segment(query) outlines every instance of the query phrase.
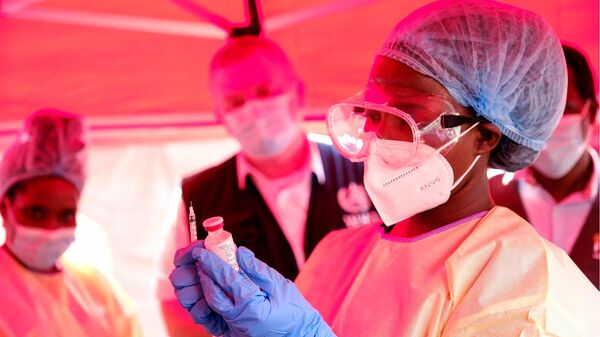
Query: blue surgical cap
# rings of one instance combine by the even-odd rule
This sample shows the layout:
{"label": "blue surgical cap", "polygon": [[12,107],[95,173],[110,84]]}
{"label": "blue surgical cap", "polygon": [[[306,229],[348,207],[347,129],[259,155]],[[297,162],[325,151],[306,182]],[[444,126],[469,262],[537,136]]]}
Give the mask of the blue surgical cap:
{"label": "blue surgical cap", "polygon": [[29,116],[25,122],[23,129],[19,132],[15,141],[6,151],[3,156],[0,168],[0,199],[13,186],[20,182],[43,176],[55,176],[60,177],[71,183],[81,192],[85,178],[85,152],[84,129],[81,117],[79,116],[59,111],[46,109],[37,112]]}
{"label": "blue surgical cap", "polygon": [[420,8],[401,21],[391,32],[379,54],[403,63],[420,73],[433,78],[445,87],[453,98],[463,106],[472,108],[478,116],[482,116],[499,128],[503,135],[499,145],[491,155],[490,166],[510,171],[516,171],[532,163],[557,124],[563,112],[566,98],[567,74],[564,56],[559,39],[547,22],[537,14],[493,1],[468,1],[438,1]]}

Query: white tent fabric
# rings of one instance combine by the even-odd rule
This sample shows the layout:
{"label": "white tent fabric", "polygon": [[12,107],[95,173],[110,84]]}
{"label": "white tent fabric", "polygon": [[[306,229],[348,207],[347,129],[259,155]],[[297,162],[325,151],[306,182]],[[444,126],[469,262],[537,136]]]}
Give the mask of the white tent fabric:
{"label": "white tent fabric", "polygon": [[[110,252],[99,257],[115,275],[136,302],[145,336],[156,337],[165,336],[153,287],[158,270],[158,257],[167,232],[173,223],[179,200],[178,183],[181,177],[217,163],[237,150],[237,145],[214,120],[206,82],[208,63],[212,54],[222,45],[224,33],[177,7],[167,0],[0,0],[0,151],[5,148],[24,116],[37,109],[51,107],[83,114],[92,128],[89,158],[89,176],[81,203],[81,214],[88,218],[92,229],[105,228],[106,242],[95,245],[99,250],[107,244]],[[307,125],[308,130],[324,133],[323,114],[328,105],[359,90],[366,79],[373,55],[393,25],[409,12],[428,1],[374,0],[263,0],[266,33],[288,51],[300,75],[306,82],[309,118],[318,120]],[[589,53],[594,67],[598,70],[598,21],[599,5],[597,0],[512,0],[506,2],[538,12],[548,20],[564,40],[574,42]],[[242,21],[242,0],[195,0],[233,21]]]}
{"label": "white tent fabric", "polygon": [[[0,0],[0,74],[0,122],[14,121],[39,108],[50,107],[76,112],[91,117],[118,117],[187,115],[190,120],[212,120],[210,99],[207,88],[207,67],[211,56],[223,43],[225,33],[167,0]],[[306,81],[308,105],[315,108],[328,106],[333,102],[356,92],[366,80],[373,56],[394,24],[408,13],[428,1],[374,0],[262,0],[266,34],[280,44],[288,52],[300,75]],[[548,20],[564,40],[576,42],[589,53],[594,65],[598,70],[598,0],[510,0],[506,2],[538,12]],[[242,22],[244,0],[189,0],[194,1],[235,22]]]}

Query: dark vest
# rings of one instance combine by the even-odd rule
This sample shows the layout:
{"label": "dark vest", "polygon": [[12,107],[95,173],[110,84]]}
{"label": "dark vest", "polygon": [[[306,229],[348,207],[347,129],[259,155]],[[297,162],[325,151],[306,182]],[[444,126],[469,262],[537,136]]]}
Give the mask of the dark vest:
{"label": "dark vest", "polygon": [[[298,273],[296,262],[291,248],[275,218],[250,176],[246,176],[246,187],[241,191],[238,185],[236,158],[233,157],[219,165],[185,179],[182,184],[183,200],[187,206],[192,200],[198,225],[198,239],[207,236],[201,224],[204,219],[215,216],[224,217],[225,229],[231,233],[237,245],[246,247],[253,251],[258,258],[280,272],[286,278],[293,280]],[[320,240],[329,232],[336,229],[345,228],[347,223],[358,218],[365,220],[365,214],[353,214],[342,208],[338,202],[338,191],[345,188],[352,182],[362,185],[363,175],[363,164],[353,163],[344,158],[330,145],[318,144],[319,151],[323,165],[326,180],[324,184],[319,183],[316,176],[312,173],[311,191],[306,224],[304,249],[307,258]]]}
{"label": "dark vest", "polygon": [[[597,196],[589,213],[585,223],[569,255],[575,263],[595,286],[600,289],[599,273],[600,273],[598,254],[598,240],[600,221],[599,197]],[[502,182],[502,175],[493,177],[489,182],[491,193],[494,200],[497,205],[503,206],[511,209],[523,218],[529,221],[518,188],[518,180],[511,180],[506,186]]]}

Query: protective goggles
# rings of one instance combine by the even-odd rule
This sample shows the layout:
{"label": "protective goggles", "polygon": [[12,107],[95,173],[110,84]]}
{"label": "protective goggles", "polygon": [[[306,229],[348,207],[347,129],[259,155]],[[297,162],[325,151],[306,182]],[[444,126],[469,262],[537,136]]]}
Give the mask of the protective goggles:
{"label": "protective goggles", "polygon": [[439,96],[422,96],[394,97],[393,101],[384,103],[376,103],[365,100],[364,95],[360,94],[350,99],[334,105],[328,110],[327,123],[329,133],[337,149],[346,157],[353,161],[363,161],[370,155],[378,155],[382,156],[398,165],[414,156],[420,145],[425,144],[443,154],[451,149],[452,142],[456,142],[461,134],[461,125],[469,123],[489,122],[486,119],[460,115],[449,101]]}

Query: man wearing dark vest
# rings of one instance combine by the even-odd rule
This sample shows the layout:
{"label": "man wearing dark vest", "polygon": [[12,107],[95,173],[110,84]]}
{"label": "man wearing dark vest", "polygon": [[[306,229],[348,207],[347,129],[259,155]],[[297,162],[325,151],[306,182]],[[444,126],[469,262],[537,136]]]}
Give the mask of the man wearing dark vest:
{"label": "man wearing dark vest", "polygon": [[[214,57],[210,66],[210,86],[217,117],[240,144],[241,152],[219,165],[184,179],[182,186],[182,197],[186,211],[192,203],[198,224],[197,237],[202,240],[206,234],[201,224],[204,219],[215,216],[223,217],[226,231],[230,231],[236,244],[251,249],[258,257],[292,281],[319,240],[332,230],[363,225],[380,221],[362,183],[363,167],[344,158],[329,144],[309,141],[301,126],[304,89],[289,60],[280,47],[264,37],[252,35],[231,38]],[[193,324],[188,314],[177,302],[171,288],[168,295],[159,293],[166,324],[171,336],[195,335],[199,326]],[[166,252],[166,276],[173,266],[171,262],[176,248],[185,247],[190,241],[186,213],[176,227],[175,242]]]}
{"label": "man wearing dark vest", "polygon": [[514,179],[510,180],[500,175],[490,179],[490,189],[496,204],[510,208],[531,223],[543,237],[565,250],[595,286],[599,288],[599,203],[598,196],[600,165],[596,151],[588,145],[592,126],[595,120],[598,107],[593,73],[585,55],[575,48],[563,44],[568,72],[568,87],[566,105],[563,117],[538,158],[532,166],[516,174]]}

